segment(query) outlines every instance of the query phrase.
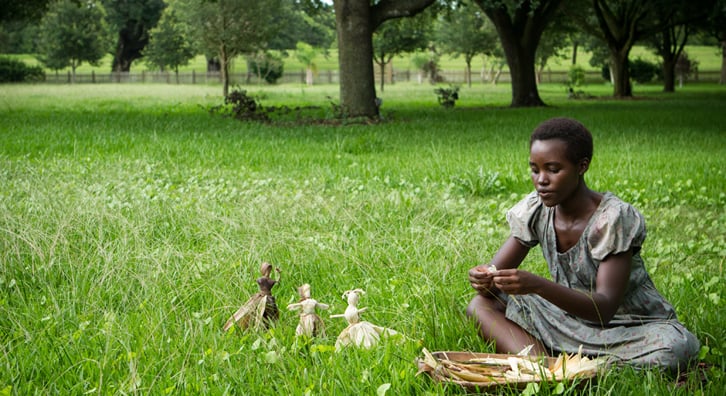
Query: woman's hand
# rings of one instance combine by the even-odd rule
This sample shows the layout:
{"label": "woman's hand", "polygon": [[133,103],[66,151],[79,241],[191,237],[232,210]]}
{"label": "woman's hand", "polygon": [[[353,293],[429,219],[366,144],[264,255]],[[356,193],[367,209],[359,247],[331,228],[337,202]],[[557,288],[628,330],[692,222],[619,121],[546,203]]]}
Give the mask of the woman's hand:
{"label": "woman's hand", "polygon": [[513,295],[537,293],[538,289],[541,285],[542,278],[526,271],[515,269],[504,269],[496,272],[492,279],[494,287],[508,294]]}
{"label": "woman's hand", "polygon": [[490,294],[494,284],[493,280],[494,274],[490,270],[488,266],[484,264],[481,264],[475,267],[474,267],[469,270],[469,280],[472,287],[480,294],[484,296],[488,296]]}

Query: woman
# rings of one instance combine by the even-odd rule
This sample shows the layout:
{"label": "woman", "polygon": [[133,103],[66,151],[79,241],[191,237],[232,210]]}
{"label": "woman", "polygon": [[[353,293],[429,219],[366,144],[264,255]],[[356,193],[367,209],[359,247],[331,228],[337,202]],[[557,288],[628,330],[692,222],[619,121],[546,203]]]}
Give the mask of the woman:
{"label": "woman", "polygon": [[[644,219],[638,211],[612,194],[593,191],[586,185],[584,177],[591,163],[593,147],[591,134],[580,122],[565,118],[554,118],[541,123],[531,134],[529,159],[532,181],[536,190],[519,202],[506,215],[512,232],[488,265],[480,265],[469,270],[469,281],[477,293],[467,308],[467,315],[476,319],[483,339],[494,341],[498,353],[515,353],[532,344],[531,354],[577,353],[580,345],[584,354],[592,356],[608,356],[636,366],[659,366],[676,370],[683,367],[698,354],[699,342],[677,319],[673,307],[660,295],[646,271],[640,253],[646,234]],[[518,269],[532,247],[541,246],[552,280]]]}

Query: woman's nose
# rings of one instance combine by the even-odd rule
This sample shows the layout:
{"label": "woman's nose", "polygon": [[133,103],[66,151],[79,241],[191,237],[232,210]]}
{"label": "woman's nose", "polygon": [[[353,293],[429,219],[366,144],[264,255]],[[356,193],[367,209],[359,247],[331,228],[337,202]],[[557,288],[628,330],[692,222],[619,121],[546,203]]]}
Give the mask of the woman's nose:
{"label": "woman's nose", "polygon": [[549,181],[545,173],[546,172],[540,172],[537,176],[537,183],[541,185],[545,185],[549,184]]}

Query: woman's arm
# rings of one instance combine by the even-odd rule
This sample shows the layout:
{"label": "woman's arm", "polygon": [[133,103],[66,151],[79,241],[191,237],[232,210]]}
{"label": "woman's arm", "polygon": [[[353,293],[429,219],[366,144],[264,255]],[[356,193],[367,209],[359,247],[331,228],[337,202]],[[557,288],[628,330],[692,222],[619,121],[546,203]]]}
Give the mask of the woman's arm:
{"label": "woman's arm", "polygon": [[624,297],[630,275],[632,251],[610,255],[601,262],[597,273],[595,290],[591,293],[587,291],[572,289],[525,271],[520,271],[515,269],[499,271],[494,278],[494,285],[505,293],[512,294],[526,294],[535,293],[571,314],[584,319],[605,324],[613,318]]}

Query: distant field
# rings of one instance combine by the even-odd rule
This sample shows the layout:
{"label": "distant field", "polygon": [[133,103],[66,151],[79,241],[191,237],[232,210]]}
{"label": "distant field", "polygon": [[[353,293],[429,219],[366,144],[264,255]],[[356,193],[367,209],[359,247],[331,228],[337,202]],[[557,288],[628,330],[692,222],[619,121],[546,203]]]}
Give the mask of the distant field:
{"label": "distant field", "polygon": [[[686,50],[690,58],[699,61],[699,71],[715,71],[721,69],[721,56],[718,48],[709,46],[688,46]],[[331,50],[327,55],[319,54],[315,60],[315,64],[318,71],[338,70],[337,50]],[[111,70],[112,58],[110,54],[95,67],[84,63],[76,70],[80,73],[107,72]],[[563,57],[550,59],[546,69],[553,71],[566,71],[571,63],[572,53],[566,53]],[[454,58],[450,56],[442,56],[440,62],[441,70],[462,70],[466,67],[463,58]],[[206,59],[202,56],[197,56],[186,66],[180,68],[180,72],[206,71]],[[642,46],[635,46],[631,52],[631,59],[641,58],[655,62],[659,59],[648,49]],[[304,70],[304,66],[295,58],[294,51],[290,51],[289,55],[284,58],[284,70],[290,72]],[[398,70],[413,69],[409,55],[394,58],[393,63]],[[587,70],[598,70],[589,64],[590,53],[578,50],[577,63]],[[233,72],[246,72],[246,63],[243,57],[238,57],[233,64]],[[10,55],[32,65],[39,64],[38,60],[32,55]],[[152,70],[140,59],[132,65],[132,71]],[[485,66],[482,57],[477,57],[472,63],[472,70],[478,70]],[[64,69],[60,72],[66,72],[71,69]]]}

